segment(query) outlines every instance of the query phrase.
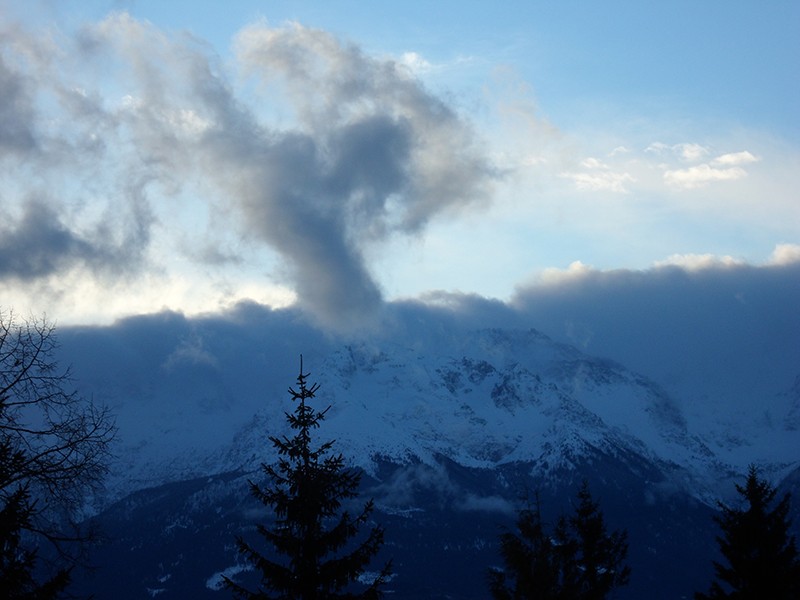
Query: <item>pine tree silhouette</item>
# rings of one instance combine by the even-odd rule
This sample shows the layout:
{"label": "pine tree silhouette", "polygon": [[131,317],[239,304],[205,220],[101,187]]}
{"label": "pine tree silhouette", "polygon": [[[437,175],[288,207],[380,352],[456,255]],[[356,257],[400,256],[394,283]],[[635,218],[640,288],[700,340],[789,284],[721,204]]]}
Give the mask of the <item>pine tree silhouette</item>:
{"label": "pine tree silhouette", "polygon": [[35,550],[24,547],[22,543],[23,534],[30,525],[31,518],[35,511],[35,507],[26,488],[19,487],[7,497],[5,504],[0,511],[0,582],[2,582],[3,598],[10,600],[53,600],[61,594],[70,581],[70,569],[61,569],[54,575],[45,581],[35,581],[34,576],[37,554]]}
{"label": "pine tree silhouette", "polygon": [[518,516],[517,524],[518,534],[507,532],[500,536],[500,550],[506,569],[489,569],[489,583],[492,596],[495,600],[510,600],[522,598],[533,600],[550,600],[559,598],[561,583],[559,560],[556,548],[542,521],[538,497],[534,508],[521,510]]}
{"label": "pine tree silhouette", "polygon": [[537,499],[536,510],[521,510],[517,525],[518,533],[506,533],[501,536],[501,552],[505,565],[505,570],[491,569],[489,573],[490,589],[495,600],[601,600],[607,597],[614,588],[627,585],[631,569],[625,564],[628,548],[626,531],[607,532],[603,516],[598,503],[593,501],[587,484],[585,481],[577,496],[578,504],[572,517],[560,517],[551,533],[547,531],[542,521]]}
{"label": "pine tree silhouette", "polygon": [[736,485],[736,489],[748,505],[744,509],[736,509],[719,502],[721,513],[715,520],[723,534],[716,539],[726,563],[713,562],[717,581],[712,582],[709,592],[695,594],[696,600],[718,600],[722,599],[753,600],[765,599],[776,600],[797,600],[800,596],[800,563],[794,537],[789,535],[791,523],[788,517],[791,496],[787,493],[771,510],[777,491],[765,480],[759,478],[757,469],[751,464],[745,486]]}
{"label": "pine tree silhouette", "polygon": [[[267,556],[240,537],[236,540],[240,553],[260,572],[263,589],[253,592],[227,578],[224,583],[240,598],[253,599],[279,598],[287,600],[376,599],[381,597],[380,587],[389,575],[389,563],[366,585],[357,581],[383,544],[384,530],[379,525],[372,526],[366,538],[359,542],[355,539],[362,527],[368,524],[374,506],[370,499],[356,515],[341,510],[343,501],[356,497],[361,476],[358,471],[346,468],[342,454],[331,455],[333,440],[313,448],[311,431],[318,428],[328,409],[318,411],[308,404],[319,388],[318,384],[308,384],[301,357],[296,389],[288,388],[292,398],[297,404],[293,413],[286,413],[287,422],[296,433],[293,437],[269,438],[278,452],[277,465],[262,465],[262,469],[269,480],[269,485],[263,486],[250,482],[251,494],[274,512],[276,519],[273,526],[258,525],[258,531],[273,552]],[[284,556],[283,560],[272,559],[274,555]]]}
{"label": "pine tree silhouette", "polygon": [[572,597],[586,600],[601,600],[607,597],[614,588],[627,585],[630,575],[630,568],[624,564],[628,548],[626,531],[607,532],[603,516],[598,503],[593,500],[588,487],[588,483],[584,482],[578,493],[578,505],[573,516],[569,518],[569,528],[562,524],[557,527],[555,538],[560,547],[568,549],[566,563],[570,568],[565,579],[578,592]]}

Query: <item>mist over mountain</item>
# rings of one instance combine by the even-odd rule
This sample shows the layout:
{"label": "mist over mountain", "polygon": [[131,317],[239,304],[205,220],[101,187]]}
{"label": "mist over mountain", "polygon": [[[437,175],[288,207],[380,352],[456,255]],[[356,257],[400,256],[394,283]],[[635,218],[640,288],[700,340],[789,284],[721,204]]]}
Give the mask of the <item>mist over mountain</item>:
{"label": "mist over mountain", "polygon": [[[441,295],[426,302],[412,301],[385,304],[380,323],[367,322],[364,329],[346,335],[319,330],[296,309],[274,310],[247,302],[226,313],[190,318],[172,312],[129,318],[108,327],[62,328],[62,361],[72,364],[79,389],[109,404],[118,414],[120,448],[138,448],[135,454],[122,453],[128,478],[149,460],[179,467],[181,455],[195,470],[172,472],[165,466],[152,472],[152,482],[142,473],[141,485],[201,474],[195,454],[230,469],[241,467],[231,455],[224,466],[220,458],[246,426],[268,431],[271,421],[282,422],[285,387],[293,381],[300,353],[334,406],[330,426],[336,433],[339,414],[350,422],[380,413],[385,398],[398,407],[398,414],[411,411],[411,406],[440,406],[442,395],[423,386],[440,384],[447,393],[477,404],[491,400],[492,385],[482,390],[466,367],[486,363],[501,377],[521,377],[520,371],[541,360],[540,340],[552,336],[543,347],[566,365],[611,360],[658,395],[661,407],[688,437],[706,445],[718,461],[739,473],[750,462],[768,464],[779,474],[796,461],[800,447],[797,431],[800,341],[800,262],[762,267],[718,266],[692,271],[672,266],[644,272],[589,273],[555,284],[521,289],[513,304],[463,295]],[[382,376],[344,382],[338,372],[348,362],[383,365]],[[419,430],[408,430],[399,444],[417,450]],[[363,434],[357,424],[334,437],[355,441]],[[413,393],[392,382],[392,376],[421,387]],[[379,442],[388,434],[378,422],[374,452],[383,452]],[[506,429],[507,424],[489,422],[483,432]],[[633,423],[625,425],[633,436],[647,436]],[[577,371],[560,373],[562,380],[588,375]],[[590,403],[593,392],[581,391],[581,403]],[[423,369],[416,384],[407,369]],[[485,330],[499,330],[496,345]],[[531,384],[518,394],[533,395]],[[412,420],[425,421],[424,409]],[[352,457],[366,467],[368,458]],[[455,369],[450,381],[445,370]]]}
{"label": "mist over mountain", "polygon": [[[124,544],[134,543],[140,524],[136,506],[164,512],[147,516],[153,545],[172,539],[174,554],[196,534],[224,540],[202,557],[157,576],[143,553],[138,578],[175,577],[163,597],[181,597],[180,576],[204,594],[217,594],[209,578],[239,564],[223,541],[252,517],[242,482],[274,457],[267,436],[286,433],[287,387],[294,382],[301,353],[312,379],[321,384],[318,402],[331,407],[318,436],[336,440],[336,448],[368,475],[364,491],[378,500],[378,518],[390,522],[399,539],[393,549],[403,559],[394,588],[401,597],[438,597],[436,589],[416,588],[426,571],[411,556],[432,556],[448,547],[476,573],[494,558],[498,523],[508,523],[525,496],[539,489],[554,517],[568,506],[570,492],[584,477],[594,485],[617,525],[632,528],[634,579],[629,598],[657,583],[669,594],[703,583],[713,552],[713,508],[717,499],[730,499],[747,466],[754,462],[771,481],[794,488],[800,464],[800,344],[800,264],[760,266],[715,265],[693,270],[670,265],[647,272],[578,273],[557,282],[521,289],[512,303],[465,295],[438,294],[421,301],[385,303],[379,319],[347,334],[321,330],[298,309],[274,309],[246,302],[227,312],[191,318],[171,312],[127,318],[107,327],[67,327],[60,330],[62,361],[71,363],[79,390],[113,407],[120,430],[106,497],[95,507]],[[667,559],[685,563],[686,578],[666,584],[658,564]],[[439,586],[458,586],[463,577],[456,572]],[[690,528],[695,536],[691,553],[682,548]],[[188,518],[179,540],[173,523]]]}

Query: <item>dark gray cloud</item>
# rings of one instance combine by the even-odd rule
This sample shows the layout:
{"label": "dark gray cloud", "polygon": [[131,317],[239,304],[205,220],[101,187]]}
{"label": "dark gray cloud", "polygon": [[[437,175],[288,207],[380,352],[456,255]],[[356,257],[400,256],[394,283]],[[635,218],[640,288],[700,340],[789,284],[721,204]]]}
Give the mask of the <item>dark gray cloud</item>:
{"label": "dark gray cloud", "polygon": [[20,73],[11,69],[0,52],[0,157],[7,153],[9,154],[26,153],[35,147],[35,138],[33,132],[33,120],[32,99],[28,89],[26,80]]}
{"label": "dark gray cloud", "polygon": [[362,248],[370,242],[387,236],[386,204],[391,195],[402,193],[408,182],[403,166],[409,143],[405,126],[383,117],[371,117],[333,132],[331,143],[326,146],[310,135],[295,133],[273,136],[248,158],[248,174],[238,182],[226,182],[226,188],[235,190],[240,216],[250,234],[269,244],[287,258],[295,287],[301,303],[310,308],[326,322],[347,325],[350,318],[363,319],[365,311],[372,311],[380,304],[381,294],[364,260]]}
{"label": "dark gray cloud", "polygon": [[10,219],[0,227],[0,279],[10,278],[26,281],[35,280],[65,273],[75,268],[83,268],[98,276],[112,279],[132,273],[139,268],[149,237],[150,216],[145,202],[131,203],[135,208],[133,214],[115,215],[116,219],[124,221],[119,235],[110,220],[87,231],[81,232],[67,224],[62,215],[57,211],[58,203],[47,198],[37,197],[27,201],[18,220]]}
{"label": "dark gray cloud", "polygon": [[539,284],[520,289],[512,305],[526,321],[559,339],[576,345],[591,353],[609,356],[692,398],[700,398],[705,394],[728,396],[732,410],[737,403],[758,402],[760,396],[789,390],[800,370],[800,261],[764,266],[718,265],[692,269],[675,266],[664,266],[643,271],[619,270],[607,272],[588,271],[547,284]]}
{"label": "dark gray cloud", "polygon": [[77,237],[65,227],[54,210],[41,201],[32,201],[26,207],[24,213],[17,222],[7,223],[0,231],[0,277],[12,276],[21,279],[34,279],[57,272],[75,260],[91,260],[94,254],[91,244]]}
{"label": "dark gray cloud", "polygon": [[522,286],[510,303],[467,294],[433,293],[420,300],[391,303],[383,335],[400,340],[410,333],[422,340],[450,338],[470,329],[490,327],[536,329],[559,341],[575,346],[591,355],[609,358],[658,382],[690,411],[692,403],[730,413],[765,418],[759,407],[776,411],[778,421],[792,409],[800,374],[800,260],[760,266],[719,264],[691,269],[678,266],[663,266],[640,271],[632,270],[599,271],[586,269]]}
{"label": "dark gray cloud", "polygon": [[[192,199],[214,213],[214,228],[226,228],[279,252],[300,302],[326,324],[345,326],[379,309],[383,297],[366,259],[373,247],[396,234],[415,234],[442,213],[452,213],[486,202],[496,173],[478,146],[468,125],[444,102],[427,91],[406,69],[390,59],[374,59],[327,33],[294,25],[273,29],[259,25],[244,30],[237,40],[239,75],[212,54],[204,43],[187,35],[170,35],[120,12],[81,30],[61,52],[38,45],[33,35],[19,30],[4,51],[26,48],[17,61],[25,67],[25,78],[0,62],[5,111],[0,113],[0,122],[14,123],[0,144],[18,154],[38,143],[31,167],[42,170],[42,188],[72,177],[72,205],[96,203],[100,196],[112,210],[134,213],[142,203],[154,205],[150,215],[163,215],[153,203],[173,203],[190,184]],[[66,211],[50,192],[48,219],[38,224],[32,214],[5,228],[8,241],[26,237],[29,262],[17,262],[16,276],[39,277],[80,262],[95,263],[97,244],[71,221],[58,217]],[[147,244],[154,218],[117,221],[132,230],[115,235]],[[192,260],[225,255],[230,263],[230,252],[213,252],[211,240],[204,240],[204,253],[187,251],[185,258]],[[180,230],[182,224],[161,219],[162,231]],[[46,121],[57,124],[32,135],[32,124]],[[131,204],[127,190],[140,189],[140,203]],[[285,111],[288,119],[277,121],[270,110]],[[130,256],[144,261],[147,252],[137,251]],[[31,237],[31,228],[50,227]],[[35,106],[48,107],[38,115]]]}
{"label": "dark gray cloud", "polygon": [[[214,164],[238,168],[236,182],[226,178],[225,187],[233,192],[250,231],[278,250],[288,260],[300,301],[328,323],[349,325],[351,321],[361,321],[380,304],[381,294],[365,260],[365,248],[396,233],[419,232],[437,214],[474,205],[488,197],[488,188],[495,174],[485,157],[477,150],[468,128],[455,114],[392,61],[380,61],[364,56],[357,48],[343,44],[325,32],[294,26],[278,29],[252,27],[242,33],[239,40],[240,59],[255,77],[284,85],[299,121],[296,129],[279,131],[225,126],[226,144],[219,144],[220,132],[204,137],[204,147]],[[219,124],[247,121],[221,93],[204,96],[213,99],[218,116],[224,107],[225,118],[214,121]]]}

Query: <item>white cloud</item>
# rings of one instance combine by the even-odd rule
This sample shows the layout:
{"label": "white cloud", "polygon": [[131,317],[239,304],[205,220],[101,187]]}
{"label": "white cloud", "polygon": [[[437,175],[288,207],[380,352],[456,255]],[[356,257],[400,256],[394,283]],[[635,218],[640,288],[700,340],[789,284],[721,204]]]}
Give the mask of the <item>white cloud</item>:
{"label": "white cloud", "polygon": [[710,164],[717,166],[731,166],[758,162],[760,159],[747,151],[742,151],[738,152],[724,154],[712,160]]}
{"label": "white cloud", "polygon": [[608,165],[601,162],[597,159],[592,157],[589,157],[580,162],[581,166],[591,169],[609,169]]}
{"label": "white cloud", "polygon": [[661,142],[654,142],[645,149],[646,153],[661,155],[667,154],[671,154],[686,162],[696,162],[702,159],[709,154],[709,149],[697,143],[682,143],[671,145],[665,144]]}
{"label": "white cloud", "polygon": [[680,267],[688,271],[696,271],[716,267],[726,267],[743,265],[744,262],[727,255],[722,257],[707,253],[705,254],[675,254],[662,261],[656,261],[653,266],[657,267],[674,266]]}
{"label": "white cloud", "polygon": [[[705,162],[699,162],[706,159],[711,152],[709,147],[696,143],[682,143],[670,145],[659,142],[653,142],[645,148],[645,155],[655,156],[660,162],[655,165],[658,169],[663,170],[663,181],[672,189],[691,189],[703,187],[713,182],[722,181],[738,180],[746,176],[747,172],[740,166],[757,162],[761,159],[748,151],[742,151],[722,154]],[[700,163],[681,167],[681,163]]]}
{"label": "white cloud", "polygon": [[[694,271],[713,268],[743,266],[749,263],[744,260],[735,258],[729,255],[720,256],[709,253],[703,254],[674,254],[661,261],[656,261],[653,266],[657,268],[667,266],[677,266],[689,271]],[[800,262],[800,244],[787,244],[777,244],[764,266],[785,266]]]}
{"label": "white cloud", "polygon": [[800,262],[800,244],[777,244],[767,263],[770,265],[787,265]]}
{"label": "white cloud", "polygon": [[635,182],[634,177],[627,172],[616,172],[607,164],[593,157],[587,157],[580,162],[580,166],[587,170],[582,172],[562,172],[560,177],[572,180],[577,190],[596,191],[608,191],[616,193],[627,193],[626,183]]}
{"label": "white cloud", "polygon": [[409,68],[412,73],[419,74],[430,72],[435,66],[419,54],[415,52],[406,52],[401,55],[399,62]]}
{"label": "white cloud", "polygon": [[572,262],[567,269],[550,268],[543,270],[537,282],[546,285],[557,285],[570,280],[578,280],[583,277],[594,271],[593,267],[585,264],[579,260]]}
{"label": "white cloud", "polygon": [[690,162],[698,161],[705,157],[709,152],[709,150],[699,144],[693,143],[684,143],[674,146],[673,148],[680,158],[685,161]]}
{"label": "white cloud", "polygon": [[737,180],[746,176],[747,172],[743,169],[739,167],[723,168],[716,168],[709,165],[705,163],[684,169],[670,170],[664,171],[664,180],[667,185],[681,189],[692,189],[704,186],[712,182],[721,181]]}
{"label": "white cloud", "polygon": [[628,173],[617,173],[608,171],[595,174],[587,173],[565,173],[562,176],[572,179],[577,189],[591,191],[608,191],[616,193],[627,193],[626,183],[635,181],[633,177]]}

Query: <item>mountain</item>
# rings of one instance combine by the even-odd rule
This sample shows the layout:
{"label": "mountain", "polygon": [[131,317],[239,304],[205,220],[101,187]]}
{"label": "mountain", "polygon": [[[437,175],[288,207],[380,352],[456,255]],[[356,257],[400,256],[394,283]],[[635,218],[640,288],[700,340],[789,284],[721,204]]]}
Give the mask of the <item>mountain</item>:
{"label": "mountain", "polygon": [[302,353],[312,381],[320,382],[319,408],[330,407],[318,439],[336,439],[336,448],[365,473],[363,495],[376,498],[376,517],[387,529],[386,555],[394,558],[396,573],[389,586],[395,598],[485,598],[485,568],[498,562],[496,540],[503,527],[512,527],[515,512],[537,493],[550,521],[569,509],[577,486],[586,479],[613,527],[629,530],[633,578],[620,597],[675,598],[706,586],[714,549],[713,508],[717,499],[727,499],[749,461],[757,462],[769,478],[791,484],[800,474],[799,383],[759,404],[755,419],[731,414],[715,420],[702,410],[689,411],[664,386],[609,359],[589,355],[531,328],[467,328],[429,314],[423,322],[404,316],[378,333],[345,337],[326,335],[288,314],[250,306],[230,316],[190,319],[171,313],[125,320],[109,328],[81,328],[62,331],[62,348],[83,394],[107,401],[118,416],[119,436],[106,497],[96,499],[96,518],[109,539],[95,556],[98,572],[78,583],[78,589],[95,591],[97,597],[226,598],[218,589],[221,573],[247,579],[231,542],[267,514],[247,496],[246,479],[259,476],[258,465],[275,459],[267,437],[288,431],[283,412],[291,409],[286,388],[294,383]]}

